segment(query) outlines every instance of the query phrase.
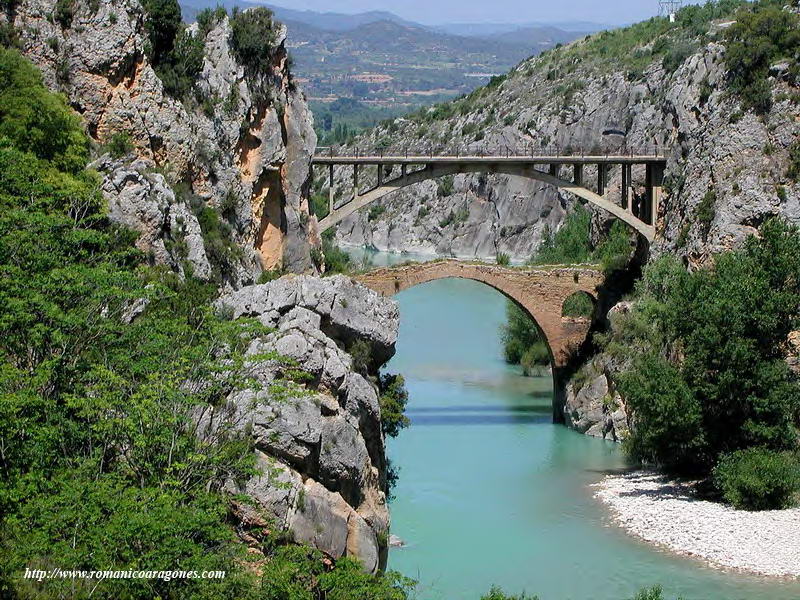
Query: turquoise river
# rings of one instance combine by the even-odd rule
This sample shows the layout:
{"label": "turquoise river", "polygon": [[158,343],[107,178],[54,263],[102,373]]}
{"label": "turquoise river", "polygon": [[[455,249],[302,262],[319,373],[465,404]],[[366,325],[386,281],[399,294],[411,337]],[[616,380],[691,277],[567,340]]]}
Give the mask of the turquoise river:
{"label": "turquoise river", "polygon": [[[388,454],[401,472],[391,505],[392,530],[407,546],[390,550],[389,567],[419,581],[416,597],[425,600],[477,599],[495,583],[510,593],[529,592],[544,600],[626,600],[644,585],[662,584],[669,600],[680,596],[685,600],[797,600],[800,596],[800,583],[790,583],[712,569],[695,560],[679,557],[640,542],[612,525],[606,511],[593,496],[592,485],[608,472],[627,467],[618,445],[581,435],[551,422],[552,383],[549,377],[527,378],[503,362],[499,332],[504,319],[505,299],[496,291],[473,281],[443,280],[422,285],[399,294],[401,325],[396,354],[385,371],[404,374],[410,394],[408,414],[413,424],[388,443]],[[380,255],[381,264],[398,259]]]}

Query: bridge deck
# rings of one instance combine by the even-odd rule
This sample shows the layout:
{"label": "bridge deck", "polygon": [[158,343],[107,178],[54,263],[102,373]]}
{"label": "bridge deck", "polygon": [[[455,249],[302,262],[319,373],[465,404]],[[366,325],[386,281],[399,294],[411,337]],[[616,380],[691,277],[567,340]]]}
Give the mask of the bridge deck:
{"label": "bridge deck", "polygon": [[666,163],[666,157],[657,155],[589,155],[585,156],[575,155],[463,155],[426,155],[422,154],[408,155],[371,155],[333,156],[322,154],[317,154],[312,159],[313,163],[318,165],[391,164],[405,164],[409,165],[428,164],[480,164],[484,165],[497,164],[533,165],[550,164],[633,164]]}

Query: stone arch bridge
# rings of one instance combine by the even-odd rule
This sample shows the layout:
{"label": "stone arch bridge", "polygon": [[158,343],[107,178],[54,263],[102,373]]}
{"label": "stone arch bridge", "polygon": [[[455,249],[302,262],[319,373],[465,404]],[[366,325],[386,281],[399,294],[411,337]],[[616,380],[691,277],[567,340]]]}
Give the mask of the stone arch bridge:
{"label": "stone arch bridge", "polygon": [[[604,210],[625,223],[650,242],[654,240],[662,190],[666,157],[658,148],[606,155],[551,151],[545,153],[507,148],[481,152],[452,150],[448,153],[399,152],[373,151],[365,155],[358,151],[336,151],[332,148],[319,148],[312,159],[312,166],[326,166],[329,171],[329,192],[328,213],[319,223],[321,233],[331,228],[356,211],[394,191],[426,180],[463,173],[497,173],[531,178],[558,187]],[[352,170],[353,191],[351,197],[337,205],[335,167],[346,167]],[[619,167],[622,172],[622,191],[620,203],[616,204],[606,196],[610,170]],[[632,181],[633,168],[642,166],[645,170],[645,197],[641,199],[634,197]],[[360,170],[371,166],[377,167],[376,186],[362,192],[359,185]],[[585,182],[584,171],[587,166],[596,171],[596,187],[592,190]],[[391,177],[395,167],[399,167],[400,175]],[[391,178],[384,180],[387,170]]]}
{"label": "stone arch bridge", "polygon": [[565,367],[576,350],[585,340],[592,324],[591,318],[562,317],[564,302],[575,293],[586,293],[596,302],[599,289],[604,280],[602,272],[590,268],[566,267],[516,268],[454,260],[438,260],[430,262],[376,269],[355,277],[359,282],[383,295],[390,296],[414,286],[439,279],[452,278],[469,279],[483,283],[497,290],[520,306],[533,318],[544,335],[551,353],[554,371]]}

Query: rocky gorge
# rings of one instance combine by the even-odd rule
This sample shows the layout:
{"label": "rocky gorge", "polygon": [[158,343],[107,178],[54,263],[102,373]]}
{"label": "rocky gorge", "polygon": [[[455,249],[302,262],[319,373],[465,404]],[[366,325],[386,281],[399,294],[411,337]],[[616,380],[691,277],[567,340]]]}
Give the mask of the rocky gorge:
{"label": "rocky gorge", "polygon": [[[658,235],[651,248],[638,244],[627,270],[633,274],[649,261],[666,254],[678,256],[690,270],[709,265],[717,254],[739,247],[770,216],[781,216],[793,222],[800,222],[800,184],[792,174],[800,131],[800,103],[787,61],[774,62],[766,75],[767,109],[752,111],[733,90],[726,60],[726,31],[736,22],[728,16],[704,20],[689,9],[671,26],[652,20],[627,29],[590,36],[523,61],[507,75],[453,103],[433,107],[381,125],[352,141],[349,148],[415,149],[458,152],[591,153],[663,152],[667,157],[664,198],[657,220]],[[368,246],[379,250],[492,260],[501,254],[521,263],[534,255],[545,237],[560,229],[576,204],[571,195],[546,184],[519,177],[488,173],[462,175],[410,186],[345,219],[334,232],[337,242],[346,246]],[[620,440],[628,428],[624,401],[613,382],[620,366],[603,354],[582,357],[587,362],[564,388],[564,419],[567,424],[590,435]],[[612,217],[592,207],[591,239],[595,245],[611,230]],[[620,170],[611,170],[607,198],[619,203],[621,178]],[[613,327],[613,314],[630,310],[624,302],[607,314],[596,315],[601,329]],[[633,197],[644,195],[644,170],[633,169]],[[344,171],[337,175],[336,185],[344,200],[350,188]],[[583,175],[590,188],[596,183],[596,169],[588,167]],[[619,299],[632,286],[630,277],[614,294]],[[328,189],[324,176],[313,184],[318,193]],[[374,171],[363,174],[364,186],[375,179]],[[566,166],[561,177],[571,179]]]}

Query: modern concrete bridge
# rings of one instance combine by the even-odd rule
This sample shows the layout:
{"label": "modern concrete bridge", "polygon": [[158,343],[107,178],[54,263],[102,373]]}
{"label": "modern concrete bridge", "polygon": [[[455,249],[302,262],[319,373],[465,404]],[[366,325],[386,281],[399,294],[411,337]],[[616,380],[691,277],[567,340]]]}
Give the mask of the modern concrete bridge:
{"label": "modern concrete bridge", "polygon": [[557,369],[566,365],[574,352],[585,340],[592,323],[590,318],[563,317],[563,307],[566,300],[576,293],[587,294],[595,303],[599,289],[604,279],[602,272],[590,268],[562,267],[518,268],[454,260],[438,260],[430,262],[376,269],[355,277],[362,284],[386,296],[390,296],[417,285],[438,279],[453,278],[471,279],[485,284],[499,291],[526,311],[535,321],[544,335],[552,355],[553,366]]}
{"label": "modern concrete bridge", "polygon": [[[650,242],[655,238],[655,226],[661,197],[666,156],[656,148],[612,154],[586,154],[566,151],[499,148],[492,150],[443,150],[438,152],[377,150],[366,152],[318,148],[311,164],[318,166],[327,166],[329,181],[329,212],[320,222],[320,232],[331,228],[356,211],[394,191],[430,179],[462,173],[497,173],[526,177],[547,183],[569,192],[601,208],[627,224]],[[352,169],[353,194],[347,200],[336,205],[335,167],[347,167]],[[614,167],[622,170],[622,191],[620,204],[614,203],[607,197],[609,174]],[[645,170],[645,197],[640,199],[633,195],[632,169],[642,165]],[[362,192],[359,186],[360,170],[370,166],[377,166],[376,186]],[[586,167],[596,170],[595,189],[587,187],[584,172]],[[398,166],[400,175],[392,175]]]}

